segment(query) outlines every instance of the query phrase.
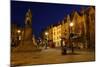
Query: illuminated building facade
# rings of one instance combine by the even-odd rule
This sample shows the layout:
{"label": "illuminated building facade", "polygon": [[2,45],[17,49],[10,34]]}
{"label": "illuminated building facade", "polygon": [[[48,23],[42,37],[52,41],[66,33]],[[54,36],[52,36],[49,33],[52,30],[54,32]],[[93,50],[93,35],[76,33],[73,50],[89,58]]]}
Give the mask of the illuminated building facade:
{"label": "illuminated building facade", "polygon": [[61,24],[58,25],[53,27],[53,41],[56,47],[61,46]]}
{"label": "illuminated building facade", "polygon": [[[95,41],[95,9],[93,7],[89,7],[85,9],[82,9],[80,12],[74,11],[69,15],[65,16],[63,20],[57,24],[55,24],[48,28],[46,31],[48,31],[48,40],[51,40],[55,45],[55,47],[57,47],[61,46],[61,38],[65,38],[65,40],[68,40],[71,33],[73,33],[76,37],[73,42],[74,42],[74,46],[77,47],[82,48],[86,48],[93,47],[94,49]],[[70,26],[71,22],[72,24],[74,25]]]}

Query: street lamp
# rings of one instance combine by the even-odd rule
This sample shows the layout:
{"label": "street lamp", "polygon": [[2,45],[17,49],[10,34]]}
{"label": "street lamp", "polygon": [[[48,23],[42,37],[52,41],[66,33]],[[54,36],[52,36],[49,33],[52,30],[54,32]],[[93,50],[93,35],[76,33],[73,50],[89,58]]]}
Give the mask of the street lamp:
{"label": "street lamp", "polygon": [[46,39],[46,43],[45,47],[47,50],[48,40],[48,32],[45,32]]}
{"label": "street lamp", "polygon": [[18,40],[21,40],[21,35],[20,37],[21,30],[17,30],[18,36]]}
{"label": "street lamp", "polygon": [[46,37],[48,34],[48,32],[45,32]]}
{"label": "street lamp", "polygon": [[21,31],[19,30],[17,30],[17,31],[19,35]]}
{"label": "street lamp", "polygon": [[70,24],[70,27],[74,27],[72,26],[74,25],[72,21]]}
{"label": "street lamp", "polygon": [[72,52],[72,54],[74,50],[73,49],[73,45],[71,41],[72,33],[72,28],[74,24],[73,23],[72,21],[69,25],[69,39],[71,43],[68,44],[71,44]]}

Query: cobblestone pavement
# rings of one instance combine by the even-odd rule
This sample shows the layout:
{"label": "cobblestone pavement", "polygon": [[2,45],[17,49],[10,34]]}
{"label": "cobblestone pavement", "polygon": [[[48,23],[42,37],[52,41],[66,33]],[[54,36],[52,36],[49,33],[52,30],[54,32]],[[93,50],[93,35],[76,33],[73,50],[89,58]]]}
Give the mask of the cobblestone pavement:
{"label": "cobblestone pavement", "polygon": [[11,57],[11,65],[29,65],[33,64],[31,65],[42,64],[49,64],[64,63],[76,62],[87,61],[94,61],[95,59],[95,53],[92,51],[84,51],[80,50],[82,51],[78,50],[74,51],[74,54],[72,54],[70,50],[66,51],[69,53],[66,55],[62,55],[61,53],[61,49],[49,48],[47,49],[42,49],[42,51],[38,52],[12,52]]}

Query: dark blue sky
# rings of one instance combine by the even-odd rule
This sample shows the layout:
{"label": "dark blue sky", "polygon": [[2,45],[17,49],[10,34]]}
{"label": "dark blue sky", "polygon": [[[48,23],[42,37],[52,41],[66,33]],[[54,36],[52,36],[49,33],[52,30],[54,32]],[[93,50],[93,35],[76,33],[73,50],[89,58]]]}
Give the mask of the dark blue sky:
{"label": "dark blue sky", "polygon": [[32,13],[32,24],[33,32],[35,36],[40,36],[41,31],[48,26],[52,24],[55,24],[62,20],[63,20],[64,16],[68,14],[72,14],[71,13],[73,10],[78,11],[79,11],[83,8],[81,7],[86,7],[88,6],[74,5],[61,4],[57,4],[43,3],[29,2],[15,1],[11,1],[11,23],[16,24],[19,26],[24,26],[25,15],[29,8],[31,9]]}

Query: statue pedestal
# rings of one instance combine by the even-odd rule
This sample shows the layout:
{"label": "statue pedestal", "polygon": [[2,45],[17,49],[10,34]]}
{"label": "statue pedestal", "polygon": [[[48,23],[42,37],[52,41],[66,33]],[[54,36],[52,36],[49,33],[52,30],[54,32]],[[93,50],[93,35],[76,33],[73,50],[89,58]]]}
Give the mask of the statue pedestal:
{"label": "statue pedestal", "polygon": [[36,52],[41,51],[41,49],[36,47],[34,43],[31,41],[23,41],[19,43],[19,46],[12,48],[12,52]]}

